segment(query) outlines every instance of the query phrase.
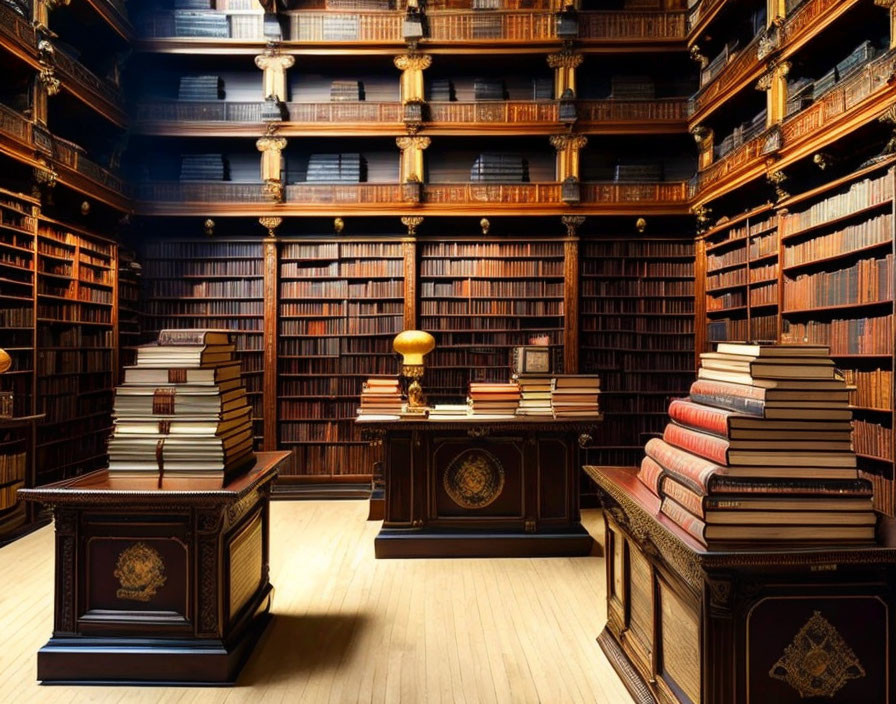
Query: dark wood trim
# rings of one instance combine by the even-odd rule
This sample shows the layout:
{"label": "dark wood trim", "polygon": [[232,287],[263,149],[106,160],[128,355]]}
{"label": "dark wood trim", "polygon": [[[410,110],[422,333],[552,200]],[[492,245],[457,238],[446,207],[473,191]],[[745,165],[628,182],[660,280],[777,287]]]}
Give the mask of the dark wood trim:
{"label": "dark wood trim", "polygon": [[264,303],[263,340],[264,347],[263,358],[263,420],[264,450],[276,450],[278,442],[278,407],[277,398],[278,374],[277,333],[278,327],[279,259],[277,239],[268,237],[264,241],[263,265],[264,279],[263,287]]}
{"label": "dark wood trim", "polygon": [[564,373],[569,374],[579,373],[579,339],[580,319],[579,312],[580,290],[580,275],[579,238],[566,238],[564,245]]}

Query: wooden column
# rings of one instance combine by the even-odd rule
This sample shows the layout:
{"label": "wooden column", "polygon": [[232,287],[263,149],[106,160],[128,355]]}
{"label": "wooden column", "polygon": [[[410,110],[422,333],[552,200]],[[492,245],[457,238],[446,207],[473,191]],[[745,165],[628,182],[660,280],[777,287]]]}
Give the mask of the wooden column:
{"label": "wooden column", "polygon": [[272,201],[279,202],[283,201],[284,188],[282,174],[282,151],[287,145],[287,140],[281,137],[267,136],[256,140],[256,146],[261,154],[261,176],[267,198]]}
{"label": "wooden column", "polygon": [[562,98],[564,93],[567,89],[571,91],[574,97],[576,94],[576,69],[583,63],[583,55],[575,53],[571,50],[565,48],[563,51],[548,55],[547,60],[550,68],[554,69],[554,96],[556,100]]}
{"label": "wooden column", "polygon": [[279,103],[286,103],[288,95],[287,88],[286,71],[294,65],[295,61],[294,56],[287,54],[281,54],[274,46],[266,50],[264,54],[255,57],[255,63],[257,67],[263,70],[263,82],[262,99],[267,100],[272,99]]}
{"label": "wooden column", "polygon": [[695,358],[695,369],[699,368],[700,353],[706,350],[707,342],[706,327],[707,323],[706,316],[706,241],[698,238],[695,243],[695,316],[694,320]]}
{"label": "wooden column", "polygon": [[580,289],[580,261],[578,229],[585,220],[584,216],[564,216],[560,219],[568,231],[564,244],[564,374],[575,374],[579,372],[579,341],[580,319],[579,311]]}
{"label": "wooden column", "polygon": [[890,34],[890,49],[896,48],[896,0],[874,0],[875,5],[882,7],[888,10],[889,14]]}
{"label": "wooden column", "polygon": [[587,138],[582,135],[555,135],[550,137],[551,144],[557,152],[556,173],[557,181],[562,182],[569,178],[580,181],[579,172],[579,151],[587,145]]}
{"label": "wooden column", "polygon": [[431,55],[423,54],[409,53],[394,57],[393,62],[396,68],[402,71],[400,87],[400,99],[403,104],[411,102],[425,102],[423,71],[430,67],[432,59]]}
{"label": "wooden column", "polygon": [[402,223],[406,226],[408,233],[406,237],[402,239],[402,243],[404,282],[404,330],[416,330],[418,318],[417,312],[418,308],[417,284],[418,278],[416,228],[424,221],[422,216],[408,216],[401,219]]}
{"label": "wooden column", "polygon": [[263,289],[264,296],[263,321],[263,404],[262,408],[263,418],[263,450],[275,450],[278,444],[277,425],[277,367],[278,363],[277,346],[278,312],[278,266],[279,262],[278,243],[274,230],[283,222],[281,217],[263,217],[258,220],[262,226],[268,228],[268,235],[263,241],[263,274],[264,278]]}
{"label": "wooden column", "polygon": [[713,163],[714,134],[713,130],[703,126],[699,125],[691,129],[691,133],[694,138],[698,148],[698,170],[703,170]]}
{"label": "wooden column", "polygon": [[784,18],[786,14],[786,0],[766,0],[767,10],[767,27],[771,27],[777,18]]}
{"label": "wooden column", "polygon": [[791,63],[787,61],[772,64],[768,71],[759,80],[756,85],[756,89],[767,92],[767,126],[770,127],[780,123],[786,115],[787,91],[787,76],[791,67]]}
{"label": "wooden column", "polygon": [[424,174],[423,151],[430,145],[431,141],[429,137],[414,136],[396,137],[396,143],[401,151],[400,158],[400,171],[401,183],[422,183]]}

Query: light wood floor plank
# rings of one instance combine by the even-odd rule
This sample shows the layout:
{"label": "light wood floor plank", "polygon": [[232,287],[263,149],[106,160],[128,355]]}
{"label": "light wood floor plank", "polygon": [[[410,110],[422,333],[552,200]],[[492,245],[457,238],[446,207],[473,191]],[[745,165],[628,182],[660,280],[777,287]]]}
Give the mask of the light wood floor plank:
{"label": "light wood floor plank", "polygon": [[[366,522],[367,503],[358,501],[274,502],[272,509],[271,579],[275,587],[274,618],[234,688],[41,687],[36,681],[35,654],[52,632],[53,530],[47,527],[0,550],[0,569],[4,587],[0,592],[0,689],[2,700],[36,704],[293,704],[514,704],[631,703],[631,699],[594,641],[605,622],[603,558],[597,557],[540,559],[374,560],[372,543],[380,524]],[[585,511],[582,522],[602,541],[602,523],[599,511]]]}

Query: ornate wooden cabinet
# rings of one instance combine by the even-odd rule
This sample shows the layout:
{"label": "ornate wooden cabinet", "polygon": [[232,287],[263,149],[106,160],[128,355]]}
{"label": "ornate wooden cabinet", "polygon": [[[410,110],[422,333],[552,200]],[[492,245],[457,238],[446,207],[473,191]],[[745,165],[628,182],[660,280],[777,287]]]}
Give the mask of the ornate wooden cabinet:
{"label": "ornate wooden cabinet", "polygon": [[376,557],[520,556],[543,555],[584,555],[590,552],[593,541],[580,523],[578,470],[580,443],[588,442],[594,424],[540,419],[489,420],[466,418],[454,421],[402,420],[387,422],[362,422],[369,432],[377,430],[385,445],[385,513],[383,526],[375,541]]}
{"label": "ornate wooden cabinet", "polygon": [[637,480],[635,468],[584,468],[597,483],[605,507],[607,600],[607,626],[597,640],[638,703],[656,702],[698,704],[788,704],[822,701],[832,704],[892,704],[896,699],[893,688],[896,552],[892,521],[881,524],[881,546],[725,551],[707,551],[659,513],[659,501]]}
{"label": "ornate wooden cabinet", "polygon": [[268,578],[269,506],[271,484],[288,452],[258,452],[255,467],[224,486],[219,478],[164,479],[161,488],[157,477],[119,477],[102,470],[35,489],[20,490],[23,498],[48,504],[54,508],[56,531],[55,613],[52,639],[38,652],[37,675],[44,682],[97,683],[109,682],[232,683],[268,620],[273,590]]}

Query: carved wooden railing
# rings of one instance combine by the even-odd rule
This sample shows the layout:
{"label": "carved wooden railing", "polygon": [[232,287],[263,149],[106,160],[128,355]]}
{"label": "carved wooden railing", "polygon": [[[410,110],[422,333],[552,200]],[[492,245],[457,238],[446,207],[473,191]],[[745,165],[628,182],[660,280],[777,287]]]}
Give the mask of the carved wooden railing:
{"label": "carved wooden railing", "polygon": [[581,122],[671,121],[684,121],[687,117],[687,98],[665,98],[652,100],[585,100],[577,102],[577,116]]}
{"label": "carved wooden railing", "polygon": [[403,14],[395,12],[371,11],[339,11],[329,10],[325,12],[297,11],[290,13],[289,36],[290,41],[309,42],[403,42],[402,31]]}
{"label": "carved wooden railing", "polygon": [[700,0],[694,7],[690,9],[688,16],[688,30],[692,29],[705,17],[713,13],[719,6],[723,4],[725,0]]}
{"label": "carved wooden railing", "polygon": [[25,48],[29,54],[36,54],[36,36],[32,24],[5,4],[0,4],[0,40],[6,39]]}
{"label": "carved wooden railing", "polygon": [[524,123],[541,122],[556,123],[558,119],[558,105],[554,100],[544,101],[482,101],[434,102],[428,103],[429,120],[434,123]]}
{"label": "carved wooden railing", "polygon": [[604,11],[602,12],[579,12],[579,38],[584,39],[598,39],[621,40],[644,39],[683,40],[686,35],[686,12],[664,12]]}
{"label": "carved wooden railing", "polygon": [[11,109],[4,105],[0,104],[0,133],[21,143],[29,147],[33,146],[32,123],[19,113]]}
{"label": "carved wooden railing", "polygon": [[[135,115],[138,123],[165,122],[207,122],[262,123],[265,102],[232,102],[223,101],[157,101],[138,104]],[[401,123],[402,107],[398,102],[361,102],[287,103],[288,121],[296,123],[352,122]]]}
{"label": "carved wooden railing", "polygon": [[846,79],[807,108],[793,115],[781,124],[782,146],[786,148],[823,128],[826,124],[843,115],[870,96],[879,89],[884,88],[896,69],[896,52],[891,51],[859,70],[852,76]]}
{"label": "carved wooden railing", "polygon": [[[825,126],[846,114],[879,90],[886,88],[891,77],[896,69],[896,52],[891,51],[857,71],[853,76],[847,78],[807,108],[789,117],[781,123],[778,149],[787,149],[813,135],[824,133]],[[715,162],[698,175],[698,191],[702,191],[721,180],[726,176],[761,158],[767,134],[764,134],[736,148],[730,155]]]}
{"label": "carved wooden railing", "polygon": [[54,63],[62,79],[63,85],[68,81],[79,83],[90,91],[100,96],[117,107],[121,107],[121,94],[118,88],[112,82],[97,76],[79,62],[73,59],[61,51],[55,51],[54,56]]}
{"label": "carved wooden railing", "polygon": [[765,135],[761,135],[742,145],[728,156],[715,162],[699,173],[697,181],[697,191],[701,191],[720,181],[729,174],[760,158],[765,140]]}
{"label": "carved wooden railing", "polygon": [[616,203],[649,202],[674,203],[686,203],[690,196],[690,186],[688,182],[653,182],[649,183],[621,182],[582,182],[581,193],[583,203],[600,203],[605,202]]}
{"label": "carved wooden railing", "polygon": [[[423,202],[436,205],[458,205],[484,203],[517,205],[525,204],[540,205],[562,203],[562,185],[557,183],[504,184],[456,183],[424,184],[423,189]],[[138,199],[144,202],[206,203],[259,203],[267,201],[262,184],[220,182],[206,183],[153,182],[141,184],[138,188]],[[305,184],[287,185],[285,189],[285,203],[308,205],[348,204],[371,205],[401,205],[404,201],[404,188],[399,184]],[[688,182],[640,183],[608,183],[583,183],[581,187],[581,202],[586,204],[659,202],[664,203],[686,203],[691,193]]]}
{"label": "carved wooden railing", "polygon": [[715,78],[701,88],[691,100],[688,112],[692,115],[702,110],[730,87],[740,81],[747,75],[754,71],[759,63],[759,44],[761,35],[757,35],[745,48],[738,52],[737,56],[722,68]]}
{"label": "carved wooden railing", "polygon": [[436,41],[491,41],[498,40],[521,41],[552,40],[556,38],[556,16],[553,12],[537,11],[491,11],[487,12],[467,11],[437,12],[427,13],[428,33],[427,38]]}
{"label": "carved wooden railing", "polygon": [[784,42],[792,43],[798,40],[806,33],[812,31],[821,17],[839,5],[844,6],[851,4],[856,0],[809,0],[798,7],[786,20],[783,30]]}

